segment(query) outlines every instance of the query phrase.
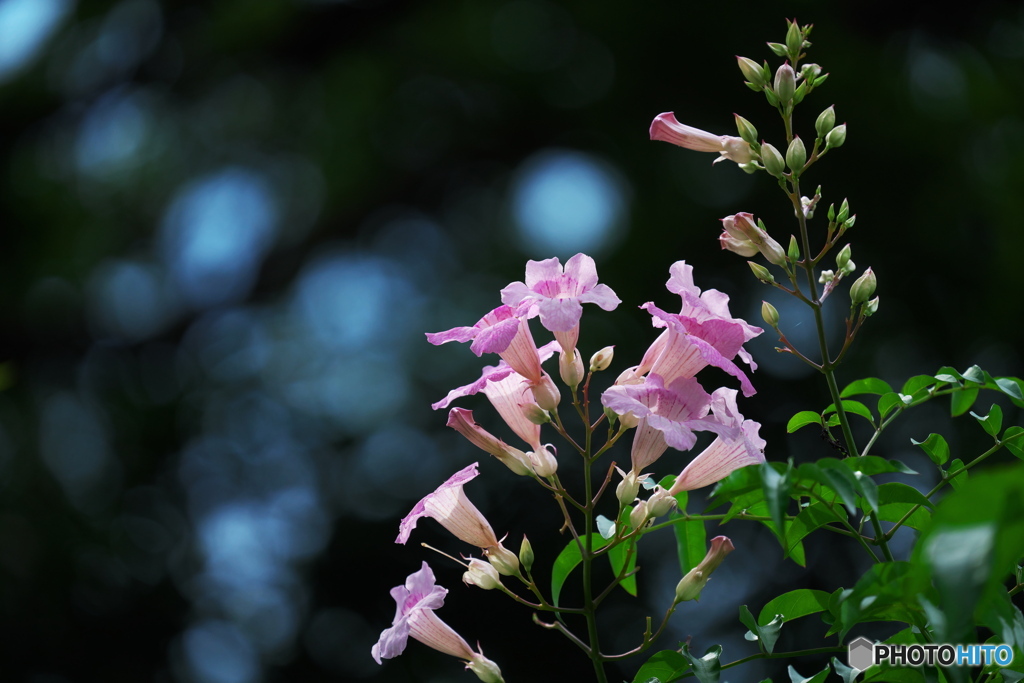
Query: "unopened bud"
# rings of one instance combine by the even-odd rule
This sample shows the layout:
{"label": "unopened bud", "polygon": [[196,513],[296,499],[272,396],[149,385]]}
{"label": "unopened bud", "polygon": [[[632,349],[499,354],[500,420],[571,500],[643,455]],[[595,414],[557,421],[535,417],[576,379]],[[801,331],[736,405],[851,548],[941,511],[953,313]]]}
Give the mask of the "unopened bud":
{"label": "unopened bud", "polygon": [[767,142],[762,142],[760,155],[762,163],[769,174],[780,178],[783,174],[785,169],[785,162],[782,156],[776,148]]}
{"label": "unopened bud", "polygon": [[551,450],[552,446],[548,445],[542,445],[534,451],[527,453],[527,457],[531,464],[534,471],[538,476],[546,478],[554,475],[557,470],[558,466],[557,460]]}
{"label": "unopened bud", "polygon": [[532,546],[527,537],[524,535],[518,557],[523,567],[528,571],[530,571],[535,558]]}
{"label": "unopened bud", "polygon": [[815,63],[809,63],[801,66],[800,76],[806,81],[813,82],[821,72],[821,66]]}
{"label": "unopened bud", "polygon": [[806,149],[804,144],[801,140],[799,136],[795,136],[787,149],[786,158],[786,162],[791,171],[798,173],[802,170],[806,161]]}
{"label": "unopened bud", "polygon": [[549,376],[545,372],[540,382],[531,386],[531,390],[538,405],[545,410],[550,411],[555,411],[560,400],[560,394],[556,386]]}
{"label": "unopened bud", "polygon": [[748,265],[757,279],[764,283],[769,284],[775,282],[773,275],[764,267],[752,261],[748,261]]}
{"label": "unopened bud", "polygon": [[646,501],[639,501],[630,513],[629,519],[630,521],[630,525],[635,529],[639,529],[646,521],[648,517]]}
{"label": "unopened bud", "polygon": [[844,276],[850,275],[856,271],[856,266],[855,262],[851,259],[841,268],[839,272]]}
{"label": "unopened bud", "polygon": [[872,315],[877,312],[879,304],[879,297],[875,297],[869,301],[865,304],[863,309],[864,315],[868,317]]}
{"label": "unopened bud", "polygon": [[794,70],[787,62],[780,66],[776,72],[774,82],[774,90],[781,104],[786,105],[792,100],[796,87]]}
{"label": "unopened bud", "polygon": [[830,131],[835,127],[835,117],[834,104],[823,111],[818,116],[815,123],[815,129],[819,138],[823,138],[827,136]]}
{"label": "unopened bud", "polygon": [[491,590],[501,585],[500,577],[497,571],[493,565],[476,558],[470,560],[468,569],[463,575],[464,584],[477,586],[485,590]]}
{"label": "unopened bud", "polygon": [[722,562],[727,554],[735,549],[730,539],[724,536],[718,536],[711,540],[711,546],[703,560],[683,577],[676,587],[675,603],[697,599],[710,578],[711,574]]}
{"label": "unopened bud", "polygon": [[779,321],[779,315],[777,310],[773,305],[766,301],[762,301],[761,314],[766,324],[773,328],[777,328]]}
{"label": "unopened bud", "polygon": [[800,251],[798,242],[796,236],[792,234],[787,251],[787,255],[790,260],[794,262],[798,261],[800,258]]}
{"label": "unopened bud", "polygon": [[638,475],[632,471],[623,474],[623,478],[616,488],[616,496],[621,506],[631,505],[635,501],[639,491],[640,483]]}
{"label": "unopened bud", "polygon": [[745,79],[760,90],[766,85],[766,81],[764,77],[764,72],[761,66],[749,58],[737,56],[737,63]]}
{"label": "unopened bud", "polygon": [[666,490],[657,485],[654,492],[647,501],[647,514],[653,519],[664,515],[676,507],[678,503],[672,495]]}
{"label": "unopened bud", "polygon": [[818,282],[822,284],[826,284],[830,282],[834,279],[835,275],[832,270],[822,270],[819,276]]}
{"label": "unopened bud", "polygon": [[847,127],[845,123],[835,127],[827,134],[826,141],[828,148],[837,148],[843,145],[846,139]]}
{"label": "unopened bud", "polygon": [[850,292],[851,301],[854,305],[866,302],[872,295],[876,288],[876,277],[871,268],[870,267],[851,285]]}
{"label": "unopened bud", "polygon": [[850,210],[848,200],[844,198],[843,202],[842,202],[838,213],[835,218],[837,223],[844,223],[849,216],[849,212]]}
{"label": "unopened bud", "polygon": [[837,268],[841,271],[843,271],[850,260],[852,253],[852,246],[848,243],[839,252],[836,257],[836,262]]}
{"label": "unopened bud", "polygon": [[843,222],[843,230],[853,227],[856,221],[856,215],[852,215],[847,220]]}
{"label": "unopened bud", "polygon": [[532,423],[538,425],[543,425],[551,422],[550,414],[535,403],[530,402],[521,405],[520,409],[524,416]]}
{"label": "unopened bud", "polygon": [[562,381],[568,386],[573,389],[577,387],[584,377],[584,368],[581,355],[578,349],[573,349],[573,354],[571,358],[563,350],[559,356],[559,370]]}
{"label": "unopened bud", "polygon": [[734,114],[737,130],[741,138],[749,144],[756,144],[757,140],[757,131],[753,124],[743,117],[737,114]]}
{"label": "unopened bud", "polygon": [[628,412],[618,416],[618,421],[619,419],[621,429],[630,429],[634,428],[639,424],[640,418],[636,416],[633,412]]}
{"label": "unopened bud", "polygon": [[516,576],[520,574],[519,561],[515,554],[505,548],[500,544],[493,546],[484,549],[484,553],[487,557],[491,565],[496,569],[499,574],[510,576]]}
{"label": "unopened bud", "polygon": [[786,45],[789,53],[794,56],[798,55],[803,45],[803,36],[798,24],[795,20],[788,23],[786,39]]}
{"label": "unopened bud", "polygon": [[598,372],[606,370],[610,365],[614,356],[614,346],[606,346],[597,352],[591,357],[589,366],[590,372]]}

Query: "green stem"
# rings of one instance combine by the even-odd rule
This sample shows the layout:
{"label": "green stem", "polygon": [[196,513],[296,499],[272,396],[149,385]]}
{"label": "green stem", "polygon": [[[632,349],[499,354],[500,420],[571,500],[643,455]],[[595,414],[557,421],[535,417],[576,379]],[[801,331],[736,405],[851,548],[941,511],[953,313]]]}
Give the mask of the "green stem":
{"label": "green stem", "polygon": [[584,613],[587,624],[589,647],[589,654],[594,667],[598,683],[608,683],[600,650],[596,616],[596,606],[593,596],[592,586],[593,576],[593,563],[594,559],[593,550],[594,514],[593,487],[591,479],[591,459],[584,457],[584,464],[585,499],[587,503],[584,510],[585,520],[585,528],[583,560],[583,571]]}
{"label": "green stem", "polygon": [[[839,652],[846,652],[848,648],[842,647],[824,647],[788,652],[764,653],[758,653],[720,666],[722,670],[736,666],[759,659],[773,659],[788,658],[818,654],[823,654]],[[680,677],[687,678],[696,675],[691,672]]]}

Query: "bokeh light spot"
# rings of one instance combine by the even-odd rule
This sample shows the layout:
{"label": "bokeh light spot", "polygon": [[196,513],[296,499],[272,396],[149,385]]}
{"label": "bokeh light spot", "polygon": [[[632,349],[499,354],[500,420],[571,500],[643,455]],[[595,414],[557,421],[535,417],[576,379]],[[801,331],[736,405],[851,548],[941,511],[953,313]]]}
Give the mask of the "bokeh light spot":
{"label": "bokeh light spot", "polygon": [[28,64],[38,53],[58,27],[60,22],[73,6],[71,0],[0,0],[0,49],[0,82],[8,79],[19,69]]}

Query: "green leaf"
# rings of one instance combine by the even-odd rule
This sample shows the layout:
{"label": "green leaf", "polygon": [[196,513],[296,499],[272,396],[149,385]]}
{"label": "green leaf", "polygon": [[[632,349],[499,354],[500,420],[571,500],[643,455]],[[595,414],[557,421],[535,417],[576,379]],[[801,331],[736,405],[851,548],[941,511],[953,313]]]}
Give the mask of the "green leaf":
{"label": "green leaf", "polygon": [[986,374],[978,365],[973,365],[962,374],[963,379],[980,384],[984,384],[986,380],[984,375]]}
{"label": "green leaf", "polygon": [[996,378],[995,383],[1002,392],[1019,401],[1024,399],[1024,392],[1021,387],[1021,380],[1017,378]]}
{"label": "green leaf", "polygon": [[878,378],[871,377],[854,381],[847,385],[840,394],[840,398],[846,398],[850,396],[865,394],[874,394],[879,395],[892,392],[890,385],[886,382]]}
{"label": "green leaf", "polygon": [[985,432],[994,437],[1000,430],[1002,426],[1002,409],[996,404],[992,404],[989,413],[983,417],[978,415],[972,411],[971,414],[979,423],[985,431]]}
{"label": "green leaf", "polygon": [[979,390],[976,388],[968,388],[951,394],[951,415],[955,417],[963,414],[971,408],[977,397]]}
{"label": "green leaf", "polygon": [[689,662],[680,652],[673,650],[663,650],[654,654],[642,665],[633,679],[633,683],[648,683],[652,678],[656,679],[661,683],[668,683],[679,678],[691,668]]}
{"label": "green leaf", "polygon": [[1024,438],[1018,435],[1024,433],[1024,427],[1014,425],[1007,428],[1002,436],[1001,441],[1006,448],[1018,458],[1024,460]]}
{"label": "green leaf", "polygon": [[950,477],[949,482],[953,490],[959,490],[967,483],[970,472],[964,469],[964,463],[959,459],[955,459],[950,463],[949,467],[946,471],[948,475],[955,475]]}
{"label": "green leaf", "polygon": [[912,443],[920,446],[937,465],[943,465],[948,459],[950,454],[950,450],[946,441],[942,435],[935,433],[931,433],[925,440],[921,442],[911,439]]}
{"label": "green leaf", "polygon": [[859,623],[875,621],[909,621],[907,602],[911,593],[908,584],[909,580],[916,575],[914,569],[909,562],[896,561],[872,565],[857,582],[852,589],[843,590],[829,608],[834,620],[829,633],[839,632],[840,641],[845,639],[850,629]]}
{"label": "green leaf", "polygon": [[793,666],[788,666],[788,672],[792,683],[823,683],[830,672],[830,668],[827,663],[825,669],[809,678],[805,678],[797,672]]}
{"label": "green leaf", "polygon": [[775,470],[771,463],[764,463],[759,469],[762,481],[765,502],[769,513],[775,525],[776,532],[785,550],[785,520],[792,483],[790,475],[792,466],[787,466],[786,472],[780,473]]}
{"label": "green leaf", "polygon": [[815,424],[821,427],[822,421],[821,415],[813,411],[800,411],[793,416],[787,423],[787,433],[792,433],[805,426],[811,424]]}
{"label": "green leaf", "polygon": [[[698,519],[681,522],[676,522],[672,527],[675,535],[680,566],[681,576],[684,576],[704,558],[707,552],[706,528],[703,520]],[[684,516],[677,511],[670,514],[670,520],[676,520]]]}
{"label": "green leaf", "polygon": [[927,526],[931,518],[930,510],[933,506],[931,501],[916,489],[906,484],[895,482],[879,485],[879,508],[877,514],[878,520],[896,523],[912,510],[914,511],[903,525],[919,530]]}
{"label": "green leaf", "polygon": [[811,532],[824,525],[833,522],[841,522],[845,520],[846,516],[843,508],[831,508],[820,502],[815,502],[802,510],[789,524],[786,532],[786,536],[790,551],[805,537]]}
{"label": "green leaf", "polygon": [[[874,424],[873,416],[869,408],[859,401],[849,400],[842,400],[841,402],[845,411],[848,413],[855,414],[863,417],[873,424]],[[830,404],[823,412],[823,414],[828,414],[836,411],[835,404]]]}
{"label": "green leaf", "polygon": [[[618,576],[623,570],[624,565],[628,562],[627,572],[632,571],[636,568],[637,555],[635,547],[637,539],[633,538],[626,542],[620,543],[612,547],[607,554],[614,575]],[[636,575],[634,574],[623,579],[619,584],[626,592],[635,597],[637,596],[637,584]]]}
{"label": "green leaf", "polygon": [[775,615],[782,614],[784,622],[812,614],[818,613],[828,609],[830,594],[824,591],[808,589],[798,589],[783,594],[768,602],[762,609],[758,618],[758,623],[763,625],[772,621]]}
{"label": "green leaf", "polygon": [[893,392],[882,395],[879,399],[877,406],[877,412],[879,413],[880,419],[884,419],[891,411],[899,406],[904,405],[899,396],[899,394]]}
{"label": "green leaf", "polygon": [[722,651],[722,645],[715,645],[709,648],[702,657],[696,657],[690,652],[688,643],[683,643],[681,649],[683,656],[689,660],[694,674],[701,683],[718,683],[721,669],[720,658]]}
{"label": "green leaf", "polygon": [[858,480],[852,472],[838,460],[830,458],[823,458],[816,463],[820,468],[829,486],[837,492],[851,515],[856,513],[857,507],[857,495],[861,488]]}
{"label": "green leaf", "polygon": [[835,656],[830,660],[834,670],[842,679],[844,683],[855,683],[856,678],[859,674],[860,670],[852,668],[841,662]]}
{"label": "green leaf", "polygon": [[874,475],[884,473],[894,473],[917,474],[917,472],[913,470],[900,461],[895,459],[886,459],[879,456],[869,455],[861,457],[845,458],[841,462],[848,467],[851,471],[860,472],[866,475]]}
{"label": "green leaf", "polygon": [[912,396],[920,391],[923,394],[922,390],[933,385],[936,379],[929,375],[919,375],[909,378],[904,384],[900,392],[901,393]]}
{"label": "green leaf", "polygon": [[[558,555],[552,568],[552,603],[557,606],[561,590],[566,580],[576,566],[580,564],[582,560],[580,548],[576,540],[572,539]],[[593,533],[591,537],[592,549],[598,549],[607,544],[608,540],[603,538],[597,533]],[[580,543],[584,542],[582,537]]]}
{"label": "green leaf", "polygon": [[958,384],[962,378],[962,375],[952,367],[944,366],[933,376],[938,381],[953,384]]}
{"label": "green leaf", "polygon": [[749,630],[753,638],[748,638],[748,640],[753,639],[758,641],[761,649],[769,654],[771,654],[776,643],[783,623],[783,619],[781,615],[777,615],[774,619],[763,625],[754,620],[753,616],[746,605],[740,606],[740,620]]}

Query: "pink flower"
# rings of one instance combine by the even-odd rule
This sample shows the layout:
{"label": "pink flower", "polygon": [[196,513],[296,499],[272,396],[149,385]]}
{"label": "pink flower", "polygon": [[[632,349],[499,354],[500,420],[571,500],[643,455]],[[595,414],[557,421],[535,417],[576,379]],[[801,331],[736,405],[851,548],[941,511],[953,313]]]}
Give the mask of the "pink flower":
{"label": "pink flower", "polygon": [[521,451],[510,446],[481,427],[474,421],[472,411],[460,408],[454,408],[450,411],[447,426],[451,427],[461,434],[474,445],[494,456],[516,474],[523,475],[530,475],[531,469],[527,456]]}
{"label": "pink flower", "polygon": [[743,256],[751,256],[759,251],[769,262],[780,266],[787,262],[786,253],[778,242],[768,235],[766,231],[755,223],[753,215],[747,212],[742,212],[721,219],[723,226],[723,233],[720,238],[723,248],[731,250]]}
{"label": "pink flower", "polygon": [[610,387],[602,396],[602,404],[619,414],[631,413],[640,419],[632,446],[632,472],[637,475],[657,460],[669,446],[682,451],[691,449],[697,440],[694,431],[711,431],[733,437],[737,429],[708,416],[712,397],[706,393],[697,380],[691,377],[679,377],[666,388],[660,375],[651,373],[643,383]]}
{"label": "pink flower", "polygon": [[534,383],[541,382],[542,372],[537,348],[524,315],[526,311],[503,305],[491,311],[472,327],[458,327],[438,333],[427,333],[427,338],[430,343],[438,345],[453,341],[464,342],[472,340],[471,349],[478,357],[485,353],[496,353],[514,370]]}
{"label": "pink flower", "polygon": [[585,254],[579,253],[567,260],[563,270],[558,258],[527,262],[525,282],[513,282],[501,290],[502,303],[512,307],[530,301],[529,316],[540,315],[542,325],[556,336],[565,352],[571,354],[576,344],[583,303],[594,303],[606,311],[614,310],[621,301],[607,285],[599,284],[594,260]]}
{"label": "pink flower", "polygon": [[469,501],[463,490],[463,485],[477,476],[478,463],[473,463],[452,476],[432,493],[420,500],[413,509],[400,523],[400,532],[395,543],[406,543],[419,518],[424,517],[432,517],[459,539],[482,549],[498,546],[499,542],[491,526],[477,508]]}
{"label": "pink flower", "polygon": [[765,462],[764,450],[766,443],[759,435],[760,423],[743,419],[736,406],[736,389],[719,388],[712,396],[711,405],[715,416],[722,424],[733,428],[732,434],[721,434],[681,472],[668,492],[672,495],[704,487],[722,480],[732,472],[742,467]]}
{"label": "pink flower", "polygon": [[396,612],[392,626],[382,632],[378,641],[372,648],[371,653],[377,663],[382,665],[382,660],[396,657],[404,651],[410,636],[431,648],[467,661],[467,668],[472,670],[480,679],[489,683],[496,683],[502,680],[498,667],[480,652],[474,652],[463,638],[433,612],[443,605],[447,590],[435,584],[435,578],[428,564],[424,561],[420,570],[408,576],[405,584],[393,588],[390,593],[396,604]]}
{"label": "pink flower", "polygon": [[679,123],[672,112],[666,112],[657,116],[652,123],[650,130],[650,139],[664,141],[692,150],[704,152],[718,152],[720,156],[715,163],[725,158],[740,164],[746,164],[754,159],[748,143],[738,137],[723,135],[717,136],[702,130]]}

